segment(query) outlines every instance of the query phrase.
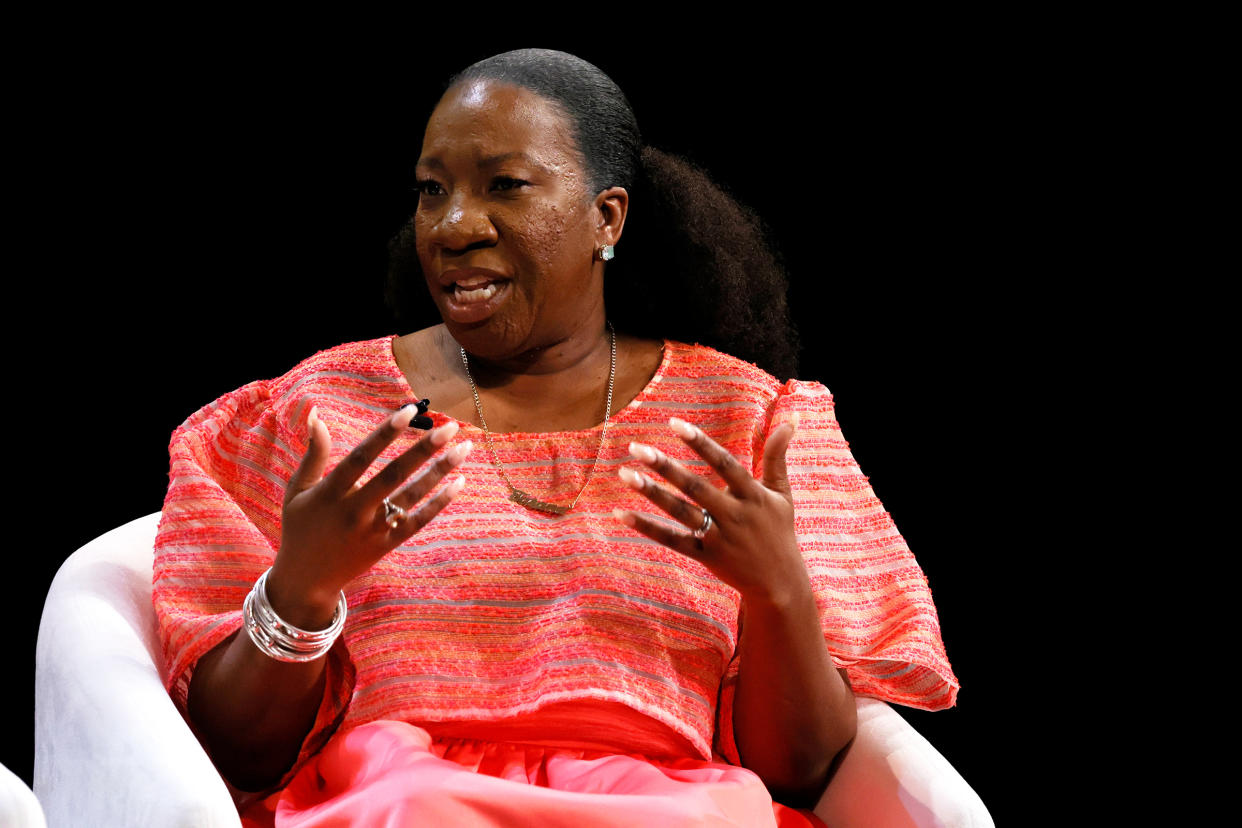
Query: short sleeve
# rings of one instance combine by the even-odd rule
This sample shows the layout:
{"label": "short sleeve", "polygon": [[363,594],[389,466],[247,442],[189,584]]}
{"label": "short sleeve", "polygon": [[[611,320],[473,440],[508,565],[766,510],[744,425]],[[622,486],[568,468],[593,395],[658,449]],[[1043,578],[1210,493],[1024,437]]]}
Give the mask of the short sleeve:
{"label": "short sleeve", "polygon": [[[154,548],[153,598],[164,656],[166,686],[184,716],[192,671],[199,659],[242,628],[242,603],[258,577],[272,564],[279,544],[281,509],[285,486],[306,448],[306,403],[296,400],[284,406],[273,401],[268,382],[255,382],[226,395],[195,413],[175,431],[170,442],[170,480]],[[342,638],[328,655],[325,697],[294,768],[318,750],[342,718],[352,692],[354,671]]]}
{"label": "short sleeve", "polygon": [[[855,461],[837,423],[831,393],[819,383],[791,381],[781,388],[767,421],[756,430],[752,473],[761,478],[763,447],[774,428],[798,416],[797,430],[785,457],[794,502],[796,531],[813,588],[828,649],[836,666],[846,668],[854,693],[931,711],[953,706],[959,687],[946,656],[937,615],[926,577]],[[736,656],[727,667],[718,708],[717,752],[729,761],[739,763],[732,727],[732,698],[742,666]]]}

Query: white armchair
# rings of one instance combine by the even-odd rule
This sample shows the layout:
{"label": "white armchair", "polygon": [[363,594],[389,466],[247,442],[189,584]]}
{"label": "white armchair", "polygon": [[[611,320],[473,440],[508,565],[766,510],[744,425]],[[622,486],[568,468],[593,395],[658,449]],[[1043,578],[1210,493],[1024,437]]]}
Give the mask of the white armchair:
{"label": "white armchair", "polygon": [[[36,665],[36,733],[34,789],[51,826],[236,826],[240,824],[230,793],[163,688],[163,666],[151,596],[152,546],[159,515],[153,513],[106,533],[71,555],[60,569],[47,596],[38,638]],[[989,828],[994,824],[980,799],[943,757],[884,702],[860,698],[858,736],[815,811],[832,828],[863,826],[955,826]]]}

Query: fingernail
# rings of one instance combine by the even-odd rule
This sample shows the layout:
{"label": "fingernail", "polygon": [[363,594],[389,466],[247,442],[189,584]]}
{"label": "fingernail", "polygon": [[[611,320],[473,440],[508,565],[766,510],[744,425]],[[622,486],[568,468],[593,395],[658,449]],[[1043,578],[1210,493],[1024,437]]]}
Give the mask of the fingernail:
{"label": "fingernail", "polygon": [[318,422],[317,411],[317,406],[312,405],[307,420],[307,425],[309,430],[314,431],[315,428]]}
{"label": "fingernail", "polygon": [[416,408],[411,405],[402,406],[392,417],[392,424],[395,428],[402,429],[407,427],[409,423],[416,413]]}
{"label": "fingernail", "polygon": [[462,462],[472,449],[473,445],[472,441],[467,440],[455,446],[449,451],[448,456],[449,462],[454,465]]}
{"label": "fingernail", "polygon": [[464,477],[458,476],[448,483],[445,488],[446,494],[450,497],[456,496],[464,487],[466,481]]}
{"label": "fingernail", "polygon": [[696,429],[688,423],[678,418],[669,418],[668,424],[684,439],[693,439],[696,435]]}
{"label": "fingernail", "polygon": [[800,421],[800,412],[795,411],[792,415],[790,421],[792,425],[795,432],[797,431]]}
{"label": "fingernail", "polygon": [[459,428],[458,423],[454,421],[450,421],[430,432],[430,440],[432,445],[438,447],[445,445],[457,432]]}
{"label": "fingernail", "polygon": [[640,491],[644,488],[645,482],[644,476],[632,470],[625,467],[618,468],[618,474],[622,481],[633,488]]}
{"label": "fingernail", "polygon": [[613,516],[619,521],[628,526],[633,527],[635,526],[635,521],[633,517],[629,512],[617,508],[612,511]]}
{"label": "fingernail", "polygon": [[631,442],[629,448],[631,455],[637,459],[645,463],[654,463],[656,460],[656,453],[651,447],[635,442]]}

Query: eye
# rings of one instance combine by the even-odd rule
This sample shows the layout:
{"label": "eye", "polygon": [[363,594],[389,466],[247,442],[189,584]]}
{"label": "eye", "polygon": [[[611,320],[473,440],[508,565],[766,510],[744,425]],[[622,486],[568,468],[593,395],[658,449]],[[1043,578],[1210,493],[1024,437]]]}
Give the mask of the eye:
{"label": "eye", "polygon": [[439,183],[431,179],[420,179],[416,181],[414,189],[421,196],[436,196],[443,195],[444,192]]}
{"label": "eye", "polygon": [[498,176],[492,180],[492,189],[499,191],[509,191],[519,189],[530,184],[527,181],[507,176]]}

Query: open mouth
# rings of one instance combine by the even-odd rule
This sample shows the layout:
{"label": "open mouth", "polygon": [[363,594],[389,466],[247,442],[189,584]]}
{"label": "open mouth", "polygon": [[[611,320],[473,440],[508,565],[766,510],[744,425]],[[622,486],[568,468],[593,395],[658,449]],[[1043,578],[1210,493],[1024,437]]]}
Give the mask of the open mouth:
{"label": "open mouth", "polygon": [[455,302],[463,305],[484,302],[496,295],[502,285],[499,281],[472,279],[457,282],[450,286]]}
{"label": "open mouth", "polygon": [[442,287],[448,296],[446,312],[448,317],[459,323],[470,323],[481,322],[492,314],[504,301],[509,292],[511,280],[492,274],[476,274],[467,275]]}

